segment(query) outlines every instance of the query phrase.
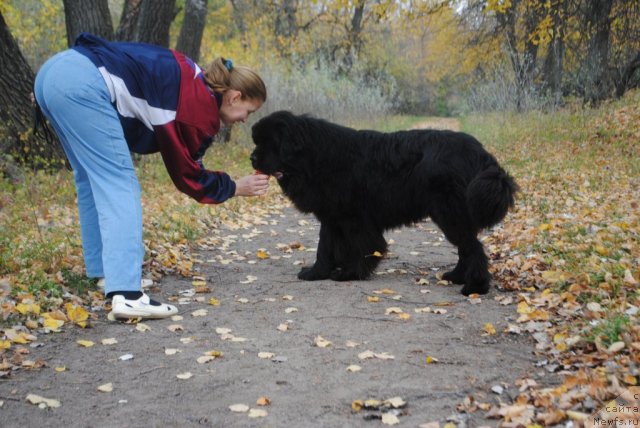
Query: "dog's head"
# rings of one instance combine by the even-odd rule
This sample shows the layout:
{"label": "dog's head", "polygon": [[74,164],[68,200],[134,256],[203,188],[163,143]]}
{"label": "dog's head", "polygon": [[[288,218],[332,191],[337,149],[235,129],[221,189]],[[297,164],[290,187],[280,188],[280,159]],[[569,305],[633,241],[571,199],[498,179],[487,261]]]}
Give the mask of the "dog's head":
{"label": "dog's head", "polygon": [[299,171],[300,167],[300,154],[304,138],[301,132],[300,122],[301,118],[287,111],[278,111],[259,120],[252,128],[252,138],[256,147],[251,155],[252,166],[258,171],[275,177],[280,180]]}

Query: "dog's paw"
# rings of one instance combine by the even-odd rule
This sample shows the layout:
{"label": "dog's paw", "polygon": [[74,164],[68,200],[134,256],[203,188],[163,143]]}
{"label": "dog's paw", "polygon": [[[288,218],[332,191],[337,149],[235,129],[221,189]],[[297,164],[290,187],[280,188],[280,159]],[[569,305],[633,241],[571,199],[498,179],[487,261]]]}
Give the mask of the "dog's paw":
{"label": "dog's paw", "polygon": [[456,284],[463,284],[465,283],[464,274],[457,272],[454,268],[454,270],[447,272],[442,275],[442,279],[450,282]]}
{"label": "dog's paw", "polygon": [[313,267],[306,267],[302,268],[298,274],[298,279],[308,281],[314,281],[318,280],[327,279],[330,277],[328,273],[324,273],[319,271]]}
{"label": "dog's paw", "polygon": [[467,296],[471,294],[488,294],[490,287],[490,281],[480,282],[469,283],[465,284],[461,290],[461,294]]}

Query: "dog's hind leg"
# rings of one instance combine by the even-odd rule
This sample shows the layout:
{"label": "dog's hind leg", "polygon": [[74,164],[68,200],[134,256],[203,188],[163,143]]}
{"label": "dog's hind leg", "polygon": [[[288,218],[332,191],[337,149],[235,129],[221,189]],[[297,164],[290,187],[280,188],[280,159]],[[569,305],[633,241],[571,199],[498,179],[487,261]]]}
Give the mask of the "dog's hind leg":
{"label": "dog's hind leg", "polygon": [[442,192],[433,192],[431,197],[432,206],[430,217],[440,228],[449,242],[458,247],[458,253],[459,259],[455,268],[451,271],[444,274],[442,278],[455,283],[465,284],[460,293],[467,295],[474,293],[485,294],[489,291],[491,278],[488,269],[488,260],[484,252],[484,248],[477,238],[478,231],[474,227],[466,207],[463,197],[453,188],[441,187],[450,191]]}
{"label": "dog's hind leg", "polygon": [[465,284],[465,274],[467,270],[467,257],[464,253],[461,248],[458,248],[458,261],[454,269],[443,274],[442,279],[449,281],[455,284]]}
{"label": "dog's hind leg", "polygon": [[466,269],[464,285],[461,291],[462,295],[468,295],[473,293],[484,294],[488,293],[490,286],[491,277],[488,271],[488,259],[484,251],[483,246],[475,236],[473,239],[463,244],[464,251],[470,254],[465,259]]}
{"label": "dog's hind leg", "polygon": [[335,247],[335,239],[333,227],[325,223],[321,223],[320,234],[316,260],[313,266],[303,268],[298,274],[298,279],[309,281],[328,279],[332,271],[335,267],[335,259],[334,255]]}

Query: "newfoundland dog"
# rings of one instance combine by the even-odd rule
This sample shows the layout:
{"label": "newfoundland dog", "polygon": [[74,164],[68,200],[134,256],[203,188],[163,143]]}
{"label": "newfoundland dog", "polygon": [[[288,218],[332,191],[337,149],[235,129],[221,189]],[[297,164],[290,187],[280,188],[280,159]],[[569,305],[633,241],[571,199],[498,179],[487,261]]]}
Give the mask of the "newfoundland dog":
{"label": "newfoundland dog", "polygon": [[257,170],[276,177],[284,193],[301,212],[314,214],[321,223],[316,263],[311,267],[303,268],[297,276],[305,281],[328,279],[339,281],[366,279],[376,267],[388,247],[383,235],[386,230],[412,224],[429,217],[439,226],[448,240],[458,248],[458,261],[454,269],[444,274],[442,278],[457,284],[464,284],[462,294],[487,293],[491,284],[487,258],[477,235],[481,229],[491,227],[502,220],[514,203],[514,196],[518,189],[515,182],[474,137],[460,132],[429,130],[414,130],[385,133],[367,130],[356,130],[305,115],[298,116],[286,111],[279,111],[262,118],[252,128],[252,137],[256,146],[251,156],[253,167]]}

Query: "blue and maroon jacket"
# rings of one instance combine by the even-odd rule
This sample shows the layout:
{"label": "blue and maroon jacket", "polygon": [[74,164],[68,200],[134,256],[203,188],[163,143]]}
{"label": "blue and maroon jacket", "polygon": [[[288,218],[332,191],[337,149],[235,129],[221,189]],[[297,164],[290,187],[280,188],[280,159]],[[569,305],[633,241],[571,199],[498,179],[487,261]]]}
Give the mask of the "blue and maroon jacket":
{"label": "blue and maroon jacket", "polygon": [[212,95],[204,81],[202,70],[191,59],[176,51],[153,45],[140,43],[110,42],[83,32],[77,39],[73,48],[88,57],[102,74],[111,94],[111,100],[117,110],[130,151],[142,154],[160,152],[170,176],[178,189],[202,203],[221,203],[235,194],[235,184],[228,174],[218,171],[209,171],[203,167],[202,158],[220,127],[219,110],[220,97]]}

